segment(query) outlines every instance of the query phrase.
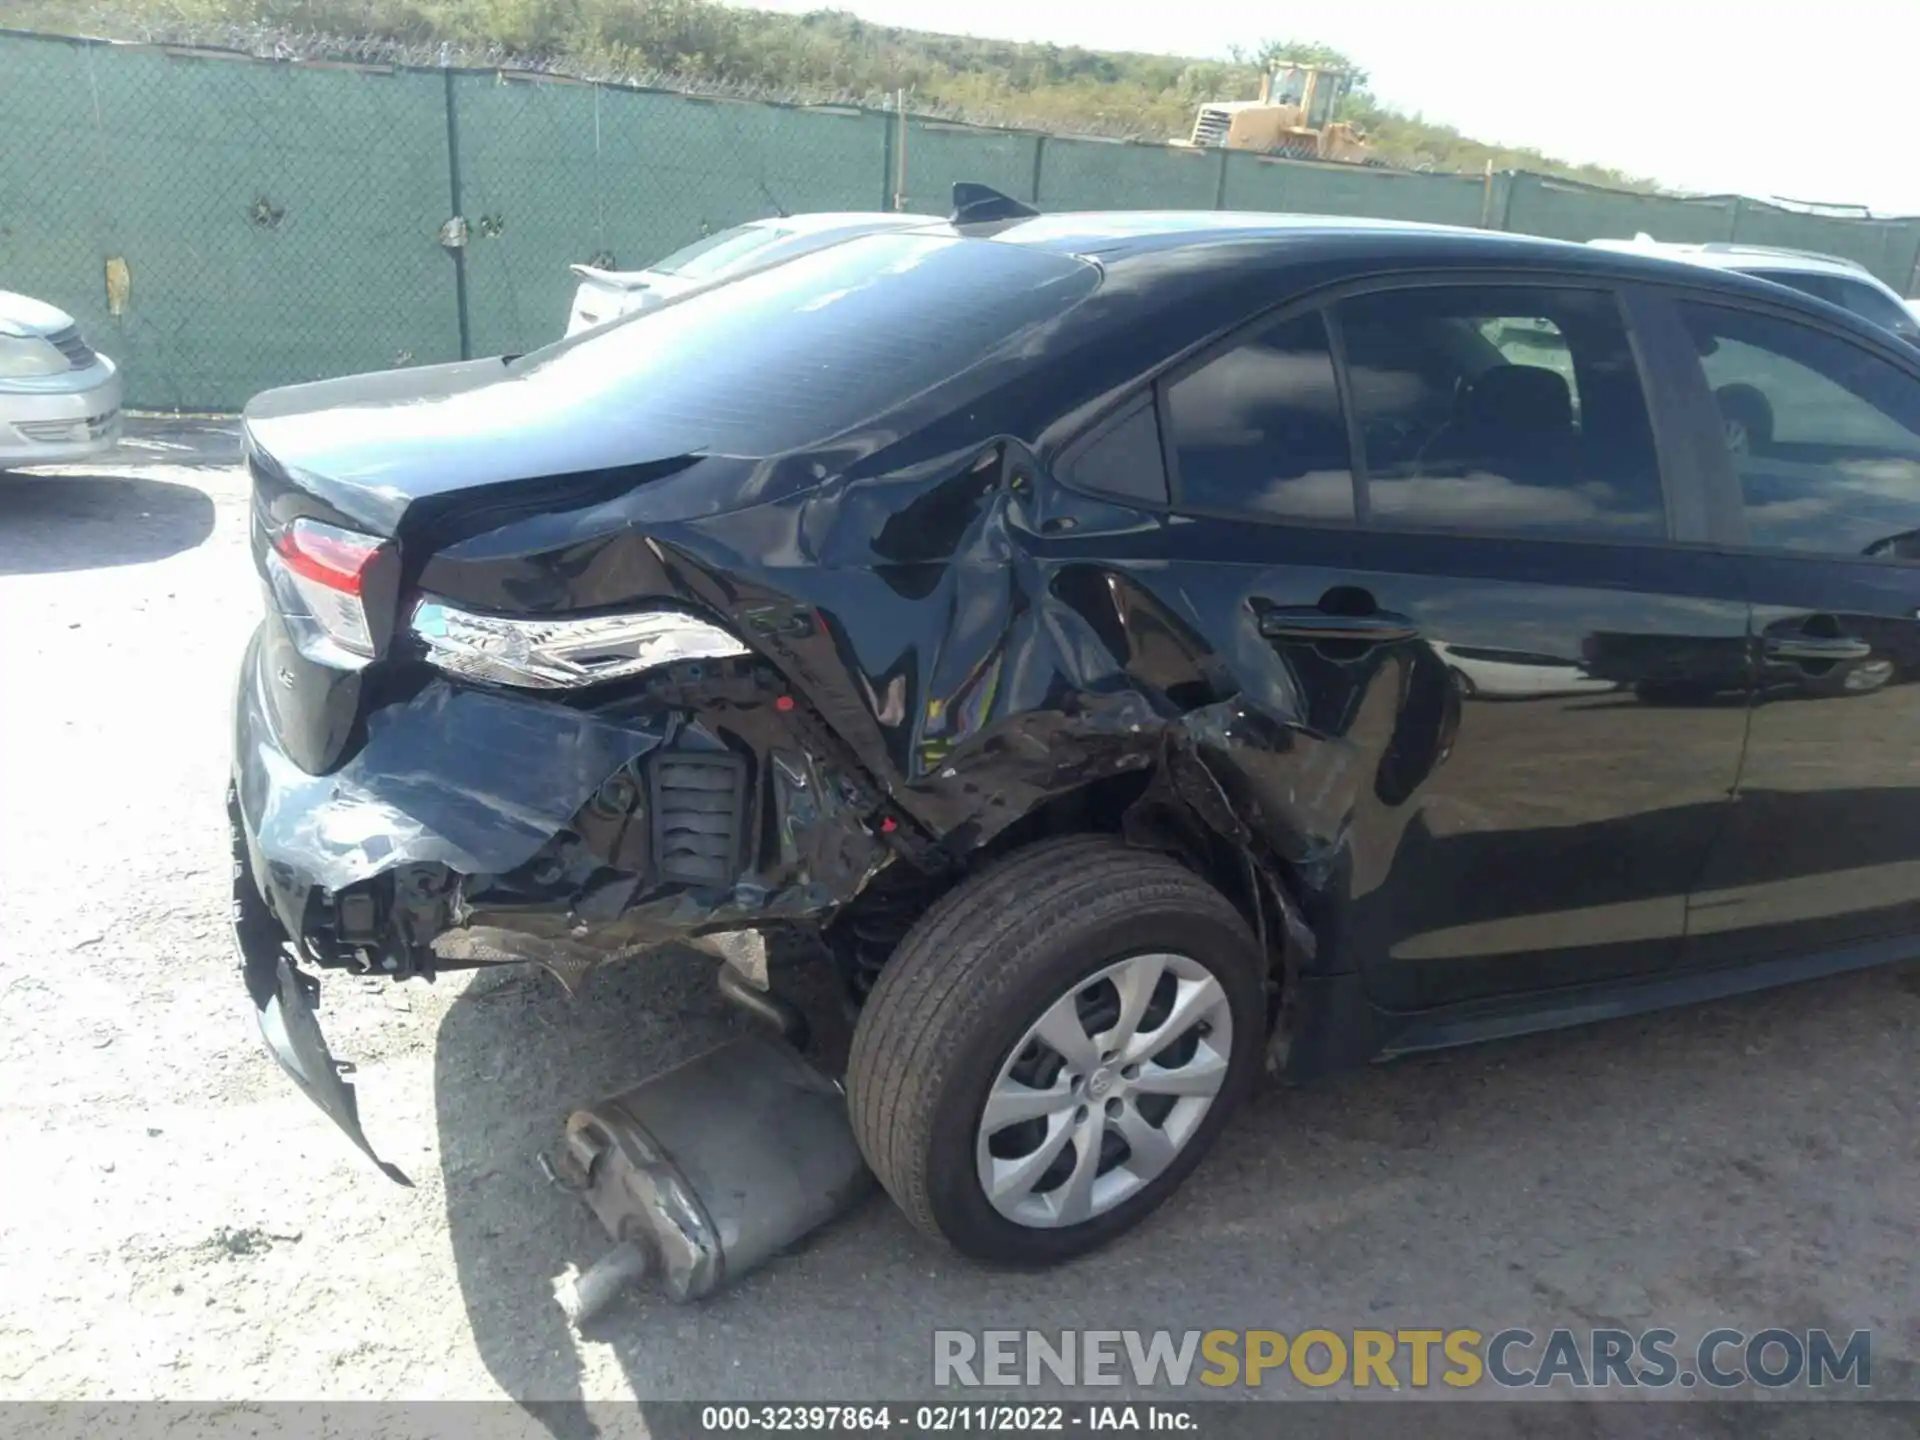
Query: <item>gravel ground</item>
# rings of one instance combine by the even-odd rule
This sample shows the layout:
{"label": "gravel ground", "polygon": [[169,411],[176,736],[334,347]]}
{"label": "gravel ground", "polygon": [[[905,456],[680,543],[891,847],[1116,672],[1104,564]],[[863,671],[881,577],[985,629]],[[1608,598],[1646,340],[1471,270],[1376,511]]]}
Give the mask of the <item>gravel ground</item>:
{"label": "gravel ground", "polygon": [[544,1183],[535,1162],[571,1107],[656,1071],[732,1031],[704,960],[673,954],[608,973],[573,1001],[545,976],[516,969],[422,985],[330,978],[322,1015],[337,1052],[360,1061],[361,1104],[376,1145],[417,1180],[405,1191],[374,1172],[259,1049],[226,936],[222,811],[230,679],[258,600],[245,552],[245,488],[229,430],[181,423],[148,427],[110,462],[45,477],[0,476],[0,673],[7,677],[0,973],[0,1144],[15,1180],[0,1188],[0,1398],[513,1398],[558,1436],[591,1429],[577,1402],[659,1398],[867,1398],[925,1393],[933,1328],[1621,1325],[1873,1327],[1876,1390],[1919,1395],[1917,975],[1900,969],[1369,1071],[1306,1092],[1266,1093],[1239,1118],[1214,1157],[1153,1223],[1107,1252],[1044,1276],[990,1273],[920,1238],[879,1198],[707,1305],[628,1301],[583,1342],[568,1333],[550,1299],[549,1277],[602,1247],[584,1208]]}

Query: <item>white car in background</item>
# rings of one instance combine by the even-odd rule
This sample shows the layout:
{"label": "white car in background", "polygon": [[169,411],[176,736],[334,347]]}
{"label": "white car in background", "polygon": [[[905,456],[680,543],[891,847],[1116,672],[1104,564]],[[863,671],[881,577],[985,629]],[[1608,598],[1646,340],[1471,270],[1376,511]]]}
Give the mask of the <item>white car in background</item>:
{"label": "white car in background", "polygon": [[568,337],[699,287],[768,266],[866,234],[923,225],[937,217],[883,212],[839,212],[772,218],[750,222],[705,237],[673,253],[643,271],[611,271],[577,263],[569,268],[580,279],[566,332]]}
{"label": "white car in background", "polygon": [[88,347],[72,317],[49,304],[0,290],[0,468],[84,459],[112,448],[120,438],[121,379],[114,364]]}
{"label": "white car in background", "polygon": [[1595,240],[1587,243],[1600,248],[1649,254],[1744,273],[1795,289],[1834,304],[1893,332],[1911,345],[1920,346],[1920,310],[1856,261],[1811,252],[1731,243],[1688,244],[1660,242],[1643,232],[1632,240]]}

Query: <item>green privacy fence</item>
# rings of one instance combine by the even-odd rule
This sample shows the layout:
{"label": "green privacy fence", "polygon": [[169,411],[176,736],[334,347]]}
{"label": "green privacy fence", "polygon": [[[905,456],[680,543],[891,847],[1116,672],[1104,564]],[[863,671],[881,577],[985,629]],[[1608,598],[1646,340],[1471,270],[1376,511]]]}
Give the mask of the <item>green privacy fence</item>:
{"label": "green privacy fence", "polygon": [[130,403],[150,408],[234,409],[261,388],[342,373],[530,349],[563,331],[577,261],[638,268],[700,235],[781,211],[908,209],[943,214],[954,180],[978,180],[1046,208],[1219,208],[1341,214],[1503,228],[1577,240],[1645,232],[1670,240],[1737,240],[1846,254],[1911,294],[1920,260],[1920,220],[1852,220],[1809,215],[1734,197],[1687,199],[1613,192],[1528,174],[1441,175],[987,129],[842,107],[749,103],[502,72],[263,60],[222,52],[120,45],[0,32],[0,286],[59,304],[125,369]]}

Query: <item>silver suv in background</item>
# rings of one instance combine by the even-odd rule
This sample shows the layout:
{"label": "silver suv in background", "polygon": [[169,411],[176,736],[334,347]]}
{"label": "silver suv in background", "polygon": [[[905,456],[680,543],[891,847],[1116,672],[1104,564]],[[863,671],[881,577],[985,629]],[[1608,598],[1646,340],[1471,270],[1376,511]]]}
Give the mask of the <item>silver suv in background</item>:
{"label": "silver suv in background", "polygon": [[1892,332],[1909,343],[1920,347],[1920,317],[1909,302],[1860,264],[1844,258],[1790,249],[1722,243],[1689,244],[1660,242],[1643,232],[1632,240],[1595,240],[1588,243],[1601,248],[1656,255],[1747,274],[1792,288],[1838,306]]}

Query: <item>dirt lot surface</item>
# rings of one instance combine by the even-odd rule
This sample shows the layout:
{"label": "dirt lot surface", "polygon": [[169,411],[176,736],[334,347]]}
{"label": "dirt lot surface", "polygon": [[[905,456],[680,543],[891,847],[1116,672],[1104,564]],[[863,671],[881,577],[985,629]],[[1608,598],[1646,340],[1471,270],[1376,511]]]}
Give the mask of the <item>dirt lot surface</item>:
{"label": "dirt lot surface", "polygon": [[[704,960],[673,954],[607,974],[574,1001],[543,975],[513,970],[425,985],[329,978],[321,1014],[337,1053],[359,1061],[362,1108],[376,1144],[416,1179],[410,1191],[383,1180],[286,1081],[259,1047],[227,937],[222,808],[231,675],[259,599],[245,553],[245,485],[229,431],[179,424],[151,427],[108,463],[41,477],[0,476],[0,675],[5,675],[0,953],[0,1275],[0,1398],[512,1397],[557,1435],[585,1432],[577,1400],[914,1396],[928,1391],[934,1328],[1620,1326],[1873,1328],[1876,1391],[1920,1395],[1919,979],[1902,969],[1374,1070],[1311,1091],[1263,1094],[1191,1184],[1148,1226],[1111,1250],[1049,1275],[997,1274],[960,1261],[917,1235],[879,1198],[707,1305],[627,1301],[584,1342],[569,1334],[550,1298],[549,1277],[602,1248],[584,1208],[546,1184],[535,1161],[571,1107],[661,1069],[733,1030]],[[1780,1406],[1758,1406],[1736,1433],[1791,1433]],[[1910,1423],[1885,1412],[1850,1419],[1863,1433],[1912,1434]]]}

